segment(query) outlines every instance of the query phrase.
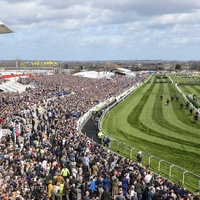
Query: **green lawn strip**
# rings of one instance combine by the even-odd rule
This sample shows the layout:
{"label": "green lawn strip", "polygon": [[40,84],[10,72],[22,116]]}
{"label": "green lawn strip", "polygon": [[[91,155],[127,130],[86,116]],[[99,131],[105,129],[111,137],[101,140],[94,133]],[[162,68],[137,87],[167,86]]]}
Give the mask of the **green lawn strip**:
{"label": "green lawn strip", "polygon": [[[169,105],[167,105],[165,101],[160,101],[159,96],[160,93],[164,93],[164,97],[165,99],[168,98],[170,99],[171,94],[169,94],[168,87],[169,85],[167,84],[163,85],[162,83],[159,88],[159,92],[156,99],[156,103],[154,105],[154,112],[152,118],[156,120],[158,123],[160,125],[167,128],[169,130],[174,131],[182,135],[188,136],[186,135],[191,135],[191,131],[195,131],[197,134],[192,137],[198,137],[200,136],[200,132],[197,129],[189,130],[194,127],[190,126],[185,126],[184,127],[185,123],[181,123],[176,117],[173,112],[171,104],[174,103],[178,104],[177,103],[174,99],[172,103],[171,99]],[[159,113],[159,114],[156,113],[160,112]],[[165,119],[166,117],[167,119],[167,120]],[[188,112],[189,114],[189,111]]]}
{"label": "green lawn strip", "polygon": [[[145,137],[150,139],[148,140],[153,140],[158,143],[162,143],[163,142],[168,143],[168,147],[169,146],[177,145],[175,146],[181,149],[187,145],[191,147],[190,148],[188,147],[189,151],[197,152],[199,145],[194,143],[194,142],[187,141],[183,139],[178,139],[180,138],[179,134],[176,138],[172,138],[177,134],[173,132],[172,131],[170,135],[169,132],[166,127],[166,129],[164,129],[157,124],[153,122],[151,118],[152,114],[152,105],[154,101],[154,100],[151,99],[152,96],[156,96],[152,94],[157,94],[156,90],[155,92],[154,90],[154,86],[155,88],[156,84],[152,84],[152,85],[144,95],[140,101],[134,109],[133,108],[130,114],[129,114],[127,119],[129,124],[135,129],[137,129],[141,131],[139,136]],[[120,130],[124,131],[124,129],[126,133],[133,132],[129,126],[128,125],[124,126],[124,122],[122,123],[121,124],[119,119],[118,123],[118,127],[120,127]],[[178,141],[179,143],[176,142]]]}
{"label": "green lawn strip", "polygon": [[[138,120],[139,118],[140,113],[141,115],[141,110],[143,110],[143,106],[142,99],[138,104],[133,110],[132,113],[134,113],[134,116],[130,115],[129,114],[128,120],[130,124],[132,124],[132,128],[133,127],[136,129],[148,132],[149,135],[153,136],[160,137],[160,132],[154,130],[147,127],[142,123]],[[123,125],[127,123],[123,120],[126,118],[122,116],[125,116],[123,115],[117,111],[118,115],[114,114],[116,119],[115,122],[119,125],[120,123],[120,126],[125,126]],[[197,145],[192,142],[188,141],[185,141],[180,139],[182,143],[182,145],[185,144],[190,145],[194,147],[197,147]],[[173,137],[169,135],[165,135],[164,137],[162,134],[162,138],[167,140],[170,141],[174,141]],[[149,96],[149,94],[147,91],[143,97],[143,99],[147,100],[147,96]],[[126,106],[128,106],[128,107],[130,111],[130,107],[127,103]],[[109,128],[110,126],[113,122],[112,121],[108,127]],[[144,124],[147,124],[150,119]],[[116,118],[116,116],[121,116],[118,118]],[[154,87],[156,85],[154,85],[150,87]],[[163,130],[163,132],[166,132],[166,130]],[[175,138],[178,139],[179,137]],[[127,109],[122,109],[125,110]],[[125,113],[127,113],[126,111]],[[146,114],[145,115],[146,117]],[[133,125],[132,123],[133,122]],[[127,126],[126,127],[127,129]],[[190,133],[189,134],[190,136]]]}
{"label": "green lawn strip", "polygon": [[196,86],[198,85],[194,86],[193,87],[193,88],[196,92],[197,97],[200,97],[200,85]]}
{"label": "green lawn strip", "polygon": [[191,94],[197,95],[197,97],[200,97],[200,85],[196,86],[198,85],[188,85],[189,89],[191,90]]}
{"label": "green lawn strip", "polygon": [[[138,132],[133,135],[132,136],[133,132],[127,133],[129,132],[124,132],[120,129],[116,130],[116,132],[112,132],[112,136],[121,141],[131,146],[139,149],[143,151],[163,159],[179,166],[193,172],[194,173],[198,173],[199,171],[198,165],[200,164],[199,155],[198,151],[194,152],[189,152],[186,150],[180,150],[175,144],[172,146],[168,145],[165,143],[158,143],[153,140],[152,140],[148,137],[143,136],[142,134]],[[157,166],[150,166],[155,170]],[[146,163],[144,164],[147,164],[147,160],[146,158]],[[194,168],[194,165],[196,165],[196,168]]]}
{"label": "green lawn strip", "polygon": [[[152,109],[153,105],[158,105],[158,104],[155,99],[160,99],[155,95],[158,92],[152,91],[150,96],[149,96],[148,100],[144,106],[139,118],[139,125],[138,129],[142,131],[147,132],[149,136],[150,135],[161,139],[161,138],[169,142],[169,141],[173,142],[177,140],[178,139],[182,146],[183,145],[190,146],[196,148],[200,147],[199,146],[198,142],[196,144],[194,139],[190,141],[188,140],[191,139],[188,135],[192,134],[191,133],[176,126],[171,126],[163,117],[160,113],[161,110],[158,110]],[[180,136],[182,136],[184,131],[186,132],[184,138]],[[134,123],[136,121],[133,121],[133,127],[136,127]],[[135,109],[133,113],[136,113]],[[192,150],[196,152],[196,149]],[[160,121],[158,123],[157,119],[158,120]],[[158,89],[158,85],[156,88]],[[156,140],[156,138],[152,139]],[[154,119],[156,118],[157,120]]]}
{"label": "green lawn strip", "polygon": [[[195,160],[194,156],[198,159],[199,155],[195,156],[196,155],[186,155],[185,153],[178,150],[174,150],[173,148],[160,145],[161,144],[156,144],[156,145],[148,141],[146,141],[140,138],[134,137],[134,140],[132,140],[133,136],[127,134],[123,134],[121,131],[120,135],[126,137],[121,138],[117,138],[118,140],[123,141],[128,145],[122,144],[121,148],[120,149],[118,145],[115,145],[115,149],[112,149],[115,151],[126,157],[130,158],[130,153],[131,151],[132,155],[131,159],[135,161],[136,159],[137,151],[132,152],[130,146],[135,147],[139,145],[138,149],[142,150],[144,152],[147,152],[153,155],[169,161],[192,172],[197,174],[199,172],[198,169],[199,164],[200,163],[196,162],[196,167],[191,167],[191,158],[194,158],[194,162],[196,161]],[[151,157],[150,170],[163,176],[170,179],[172,181],[175,183],[182,182],[182,178],[183,170],[178,169],[175,167],[172,168],[172,176],[169,178],[168,176],[170,165],[170,164],[163,162],[161,164],[161,168],[159,172],[158,169],[158,164],[159,160],[156,159]],[[186,173],[185,178],[185,185],[181,185],[183,186],[187,186],[187,189],[192,192],[195,192],[198,186],[198,177],[196,177],[188,173]],[[147,156],[143,153],[143,166],[147,165],[149,161],[149,156]],[[123,149],[127,149],[128,147],[129,151],[128,155],[124,155],[123,153]],[[176,159],[172,161],[171,157]],[[186,162],[183,162],[185,158]],[[127,146],[127,148],[124,147]],[[183,164],[186,163],[186,165]]]}
{"label": "green lawn strip", "polygon": [[178,76],[176,76],[180,74],[174,75],[176,74],[171,74],[169,75],[173,80],[175,82],[187,84],[188,82],[188,84],[191,83],[198,83],[200,81],[199,78],[200,77],[192,78],[181,78]]}
{"label": "green lawn strip", "polygon": [[193,85],[184,85],[183,89],[184,87],[184,91],[187,91],[185,93],[197,95],[197,96],[200,95],[200,90],[199,90]]}
{"label": "green lawn strip", "polygon": [[[173,106],[170,104],[167,109],[167,111],[165,114],[165,119],[170,125],[171,126],[177,126],[177,133],[178,133],[180,137],[188,138],[189,137],[191,141],[196,142],[198,145],[199,143],[199,141],[195,139],[200,137],[200,132],[198,128],[197,128],[195,123],[193,126],[192,122],[189,127],[188,124],[186,124],[179,120],[177,120],[177,115],[173,114],[168,114],[173,112]],[[193,115],[190,120],[192,121],[193,119]],[[188,114],[189,116],[189,112],[188,110]],[[179,131],[181,130],[183,130],[185,131]],[[186,131],[184,130],[188,130],[189,131]],[[169,110],[169,113],[166,113],[168,112]],[[169,128],[171,129],[170,126]],[[163,106],[164,108],[164,105]],[[180,127],[182,128],[179,128]]]}
{"label": "green lawn strip", "polygon": [[[143,132],[144,130],[146,131],[150,134],[157,137],[160,137],[169,141],[173,141],[177,139],[179,139],[181,143],[190,146],[195,147],[199,147],[199,145],[198,141],[194,140],[194,138],[199,137],[200,133],[196,129],[196,131],[199,135],[197,134],[193,136],[190,131],[188,131],[188,126],[184,128],[186,129],[180,128],[179,124],[172,125],[167,121],[165,119],[163,115],[162,114],[161,103],[163,103],[164,102],[160,100],[159,95],[155,97],[154,93],[159,94],[164,92],[164,90],[162,89],[163,90],[159,90],[159,92],[152,92],[147,102],[143,108],[140,118],[140,126],[144,127],[143,128]],[[152,108],[152,102],[156,102],[154,104],[154,108]],[[163,88],[163,84],[156,84],[156,86],[161,85],[162,87]],[[170,115],[171,116],[175,116],[172,111]],[[192,139],[191,136],[192,136],[194,137]],[[133,123],[133,127],[135,127],[134,125]],[[176,118],[175,121],[177,120]],[[182,139],[179,138],[184,138]]]}
{"label": "green lawn strip", "polygon": [[[194,154],[189,152],[186,153],[182,150],[175,150],[171,147],[165,146],[165,149],[171,149],[168,153],[162,149],[159,148],[161,148],[161,144],[157,144],[150,142],[148,137],[146,141],[146,135],[141,137],[140,131],[132,127],[130,134],[128,130],[127,130],[129,126],[125,123],[124,119],[126,119],[126,116],[122,115],[117,111],[117,116],[120,117],[121,115],[121,121],[123,118],[123,123],[122,125],[118,125],[119,121],[116,126],[111,124],[114,122],[110,123],[107,133],[112,137],[122,141],[143,151],[151,153],[156,156],[157,156],[161,157],[161,153],[161,152],[166,154],[162,156],[163,159],[167,160],[176,164],[177,158],[180,160],[178,161],[182,160],[182,162],[180,166],[184,167],[185,165],[185,168],[191,171],[196,172],[193,162],[197,165],[196,168],[198,168],[199,162],[194,162],[198,159],[199,155],[195,157],[195,152]],[[117,130],[117,126],[120,126],[126,127],[126,132],[120,131],[120,135]],[[126,104],[125,100],[122,104]],[[140,97],[141,99],[141,94],[139,91]],[[135,99],[139,102],[137,98],[135,98]],[[113,117],[115,117],[116,117],[114,113]],[[186,161],[183,161],[185,157]],[[123,105],[121,109],[125,108],[123,107]],[[142,107],[139,109],[142,110]],[[193,169],[194,167],[194,170],[190,170]],[[112,112],[113,111],[109,112],[112,113]],[[108,117],[111,118],[113,118],[112,117]],[[139,138],[137,137],[140,136]],[[191,168],[188,167],[190,166]],[[108,123],[109,124],[109,120]]]}
{"label": "green lawn strip", "polygon": [[110,135],[111,129],[114,133],[115,128],[119,126],[124,126],[128,125],[127,122],[127,117],[132,110],[133,109],[135,108],[136,109],[138,113],[140,113],[142,108],[137,107],[137,105],[141,102],[141,98],[144,99],[143,93],[147,93],[147,92],[152,85],[153,84],[145,84],[130,96],[124,100],[124,101],[119,104],[107,114],[103,121],[102,127],[104,131]]}
{"label": "green lawn strip", "polygon": [[[143,92],[140,92],[143,90],[145,93],[151,85],[152,84],[146,84],[141,87],[143,88],[139,88],[135,93],[131,95],[123,101],[110,111],[110,112],[114,118],[112,119],[113,123],[127,123],[126,120],[126,118],[128,114],[131,110],[131,108],[136,106],[142,97],[143,96]],[[106,124],[104,124],[109,116],[110,115],[106,115],[106,117],[104,121],[103,122],[103,128],[106,127]]]}
{"label": "green lawn strip", "polygon": [[110,127],[115,127],[116,124],[127,124],[127,120],[126,119],[128,114],[131,110],[130,108],[136,106],[142,97],[143,96],[143,92],[146,92],[151,85],[152,84],[144,84],[142,87],[137,90],[131,95],[119,104],[112,109],[105,117],[103,121],[102,126],[103,130],[107,133],[109,133]]}
{"label": "green lawn strip", "polygon": [[[137,141],[137,137],[133,135],[134,136],[130,135],[128,140],[126,141],[125,139],[125,142],[130,141],[132,144],[132,142],[135,144],[133,144],[135,148],[144,149],[143,151],[145,151],[144,147],[146,147],[146,143],[144,143],[143,142],[143,138],[140,137]],[[159,152],[159,144],[156,145],[156,151],[155,149],[152,153],[154,155],[155,155],[154,152],[156,153],[158,149],[158,151],[157,156],[162,154],[159,153],[161,152],[165,153],[161,150]],[[113,137],[120,140],[116,129],[114,129],[113,136]],[[172,159],[167,159],[168,156],[172,156],[172,152],[168,154],[170,155],[165,155],[165,159],[171,162]],[[132,128],[131,134],[132,133],[137,134],[138,130]],[[148,145],[148,150],[146,152],[152,148],[152,146],[154,150],[155,144],[153,147],[151,143],[146,142],[151,145],[150,146],[150,148]],[[109,128],[110,132],[106,132],[110,134],[111,130],[112,132],[112,128],[109,124]],[[125,116],[121,116],[121,119],[127,118]],[[177,159],[176,153],[174,154],[173,152],[173,157],[176,157]],[[189,163],[188,160],[186,166],[190,165],[190,161]],[[126,126],[126,123],[123,121],[124,122],[122,126]],[[123,138],[129,134],[127,133],[126,135],[122,135]],[[118,115],[117,113],[118,117],[120,115],[118,111],[117,110]],[[185,162],[181,165],[179,166],[184,166],[184,165]],[[186,168],[191,171],[193,171],[188,168],[190,167],[188,167]],[[138,98],[134,98],[134,102],[136,99]],[[193,159],[194,157],[195,156],[191,156],[192,158]],[[194,159],[194,160],[198,160],[198,158]],[[142,110],[142,107],[139,109]],[[185,157],[187,158],[187,154]],[[174,164],[177,162],[173,162]],[[122,102],[125,103],[126,105],[126,102]],[[111,110],[110,114],[112,112]],[[180,157],[181,156],[177,157],[180,158]],[[198,162],[195,163],[198,164]],[[141,94],[140,97],[141,99]],[[130,106],[129,109],[130,111]],[[171,148],[170,146],[169,149]],[[136,146],[137,144],[137,148]],[[177,151],[179,151],[178,149]],[[194,171],[196,170],[192,170]],[[140,92],[139,93],[140,95]]]}
{"label": "green lawn strip", "polygon": [[179,85],[181,86],[177,86],[182,90],[183,93],[188,94],[192,94],[191,90],[189,89],[187,85]]}
{"label": "green lawn strip", "polygon": [[[180,101],[185,102],[184,97],[183,99],[182,95],[179,95],[179,101],[173,104],[172,105],[175,113],[177,117],[177,119],[178,119],[189,126],[195,126],[195,128],[200,129],[200,125],[199,121],[198,123],[194,123],[193,117],[192,119],[191,116],[188,115],[188,110],[184,109],[180,110]],[[178,92],[172,84],[169,84],[169,90],[171,94],[177,94]]]}
{"label": "green lawn strip", "polygon": [[[172,141],[175,139],[182,137],[184,134],[184,138],[181,141],[181,143],[190,146],[198,147],[200,143],[196,143],[195,145],[194,138],[199,137],[200,137],[200,135],[199,131],[196,130],[197,134],[195,135],[191,134],[191,131],[189,131],[190,127],[186,126],[180,126],[179,123],[180,121],[176,119],[176,116],[174,115],[172,110],[170,111],[169,109],[173,107],[171,107],[171,103],[170,101],[169,105],[166,105],[165,101],[162,100],[161,102],[160,98],[160,94],[163,93],[164,93],[164,88],[163,84],[159,84],[159,88],[157,96],[156,95],[153,111],[152,117],[149,119],[152,120],[161,127],[156,128],[162,133],[162,137],[166,139],[166,140],[170,140]],[[174,120],[169,121],[164,118],[168,117],[169,116]],[[188,141],[191,139],[191,135],[193,135],[191,142]],[[180,125],[184,125],[183,123]],[[166,129],[162,129],[162,127],[164,128]],[[167,85],[164,86],[167,87]]]}
{"label": "green lawn strip", "polygon": [[[153,141],[157,143],[164,143],[169,146],[176,146],[176,148],[183,149],[187,149],[188,151],[195,152],[200,150],[198,142],[193,139],[194,140],[189,140],[189,137],[186,139],[180,135],[173,132],[169,131],[165,128],[160,127],[151,120],[147,119],[144,119],[137,128],[137,129],[141,131],[140,136],[143,137],[144,137],[150,141]],[[129,129],[128,128],[128,126],[126,126],[125,130]],[[149,125],[144,125],[144,124],[148,124]],[[141,118],[143,117],[141,114]],[[120,130],[124,130],[123,128]],[[148,115],[147,112],[146,115]],[[149,117],[151,115],[150,113]],[[132,129],[128,130],[131,131],[131,130]]]}
{"label": "green lawn strip", "polygon": [[[191,140],[194,141],[194,139],[200,137],[200,133],[196,124],[192,124],[190,123],[189,125],[184,122],[177,119],[177,112],[180,113],[184,112],[184,116],[185,114],[188,119],[186,119],[190,121],[193,120],[193,115],[192,118],[189,114],[189,109],[187,110],[185,106],[184,106],[183,110],[180,110],[180,101],[178,102],[177,103],[175,99],[172,103],[171,100],[169,104],[167,107],[165,103],[162,104],[162,109],[165,114],[164,113],[164,117],[167,122],[166,123],[171,126],[169,126],[169,129],[173,128],[174,126],[177,127],[176,130],[177,128],[176,132],[180,134],[181,138],[182,136],[187,137],[191,137]],[[169,97],[170,95],[169,86],[171,87],[171,85],[166,85],[165,86],[165,90],[168,94]],[[173,105],[177,106],[176,107],[175,111]],[[176,93],[174,93],[174,96],[176,96]],[[167,98],[166,96],[165,98]]]}

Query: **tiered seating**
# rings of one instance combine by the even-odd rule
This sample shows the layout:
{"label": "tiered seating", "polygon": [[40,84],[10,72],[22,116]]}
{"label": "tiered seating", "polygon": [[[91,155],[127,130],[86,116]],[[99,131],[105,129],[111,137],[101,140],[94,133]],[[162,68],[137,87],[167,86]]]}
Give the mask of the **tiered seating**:
{"label": "tiered seating", "polygon": [[13,80],[9,81],[8,81],[4,83],[3,82],[0,86],[0,89],[6,92],[20,92],[20,93],[25,91],[27,87],[27,86],[21,84]]}

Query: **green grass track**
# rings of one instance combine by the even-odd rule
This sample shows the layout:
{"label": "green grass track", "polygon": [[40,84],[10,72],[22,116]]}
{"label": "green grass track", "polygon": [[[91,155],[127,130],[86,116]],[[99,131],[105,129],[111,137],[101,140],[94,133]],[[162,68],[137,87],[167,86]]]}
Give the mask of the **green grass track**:
{"label": "green grass track", "polygon": [[[110,136],[135,148],[142,150],[142,151],[158,157],[190,171],[200,176],[200,121],[194,124],[193,117],[189,115],[189,111],[185,107],[181,110],[180,106],[180,102],[184,100],[179,93],[179,101],[174,98],[173,103],[170,99],[169,105],[166,104],[166,99],[170,97],[173,93],[175,97],[178,92],[172,83],[152,83],[153,81],[145,84],[113,109],[105,116],[102,126],[104,131]],[[163,94],[163,100],[160,100],[160,94]]]}

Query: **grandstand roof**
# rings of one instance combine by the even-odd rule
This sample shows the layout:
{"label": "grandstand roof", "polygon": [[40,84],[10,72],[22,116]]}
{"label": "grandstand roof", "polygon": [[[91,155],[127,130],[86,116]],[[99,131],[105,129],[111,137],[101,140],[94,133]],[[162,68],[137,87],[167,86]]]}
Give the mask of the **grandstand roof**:
{"label": "grandstand roof", "polygon": [[0,20],[0,34],[11,33],[13,32],[11,29],[2,22]]}
{"label": "grandstand roof", "polygon": [[108,72],[102,72],[90,71],[87,71],[83,72],[79,72],[73,75],[79,76],[91,78],[111,78],[109,77],[114,75],[114,73]]}

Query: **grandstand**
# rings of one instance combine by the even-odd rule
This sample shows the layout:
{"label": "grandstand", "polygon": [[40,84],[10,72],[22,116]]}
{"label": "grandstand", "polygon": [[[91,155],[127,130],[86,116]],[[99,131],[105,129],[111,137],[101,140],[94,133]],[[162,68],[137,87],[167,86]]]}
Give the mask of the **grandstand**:
{"label": "grandstand", "polygon": [[13,32],[11,29],[2,22],[0,20],[0,34],[11,33]]}
{"label": "grandstand", "polygon": [[7,82],[2,82],[2,84],[0,84],[0,91],[9,92],[18,92],[20,93],[26,91],[27,88],[32,88],[35,86],[31,85],[23,85],[14,80],[10,79],[12,80],[5,81]]}

